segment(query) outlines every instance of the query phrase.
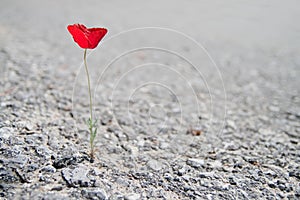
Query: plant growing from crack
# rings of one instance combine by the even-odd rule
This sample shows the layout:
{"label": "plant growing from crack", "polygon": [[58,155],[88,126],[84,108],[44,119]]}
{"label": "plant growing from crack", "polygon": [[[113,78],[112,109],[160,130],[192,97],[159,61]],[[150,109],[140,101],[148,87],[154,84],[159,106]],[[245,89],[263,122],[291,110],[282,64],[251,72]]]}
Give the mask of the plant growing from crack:
{"label": "plant growing from crack", "polygon": [[87,77],[88,84],[89,102],[90,116],[88,120],[87,121],[88,127],[90,134],[90,156],[93,160],[94,158],[95,148],[94,143],[97,132],[97,120],[93,120],[93,106],[91,88],[90,77],[86,59],[87,49],[92,49],[96,48],[99,43],[104,36],[106,35],[107,31],[107,29],[103,28],[86,28],[84,25],[80,24],[72,24],[74,25],[69,25],[67,28],[70,33],[73,37],[74,41],[82,48],[84,49],[84,64]]}

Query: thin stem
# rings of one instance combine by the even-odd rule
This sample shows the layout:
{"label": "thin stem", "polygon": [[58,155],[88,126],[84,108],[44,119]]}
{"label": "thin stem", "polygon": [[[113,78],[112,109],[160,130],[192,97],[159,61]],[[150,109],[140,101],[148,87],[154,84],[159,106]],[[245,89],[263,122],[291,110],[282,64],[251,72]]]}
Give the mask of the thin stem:
{"label": "thin stem", "polygon": [[90,118],[88,122],[90,134],[90,145],[91,151],[90,155],[93,160],[94,154],[94,143],[95,135],[97,130],[93,130],[95,125],[93,119],[93,106],[92,101],[91,88],[89,72],[88,70],[86,58],[87,49],[85,49],[84,52],[84,63],[87,77],[88,83],[89,100],[90,102]]}
{"label": "thin stem", "polygon": [[90,106],[90,120],[93,121],[92,118],[93,120],[93,114],[92,111],[93,113],[92,105],[93,107],[92,100],[91,89],[90,82],[90,78],[88,69],[87,64],[86,57],[87,49],[85,49],[84,52],[84,63],[87,76],[88,82],[88,90],[89,94]]}

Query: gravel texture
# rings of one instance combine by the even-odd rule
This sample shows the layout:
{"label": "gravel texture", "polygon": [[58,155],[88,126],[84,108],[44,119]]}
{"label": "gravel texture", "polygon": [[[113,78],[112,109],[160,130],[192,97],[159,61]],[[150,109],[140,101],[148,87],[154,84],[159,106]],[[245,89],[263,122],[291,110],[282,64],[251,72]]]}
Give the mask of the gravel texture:
{"label": "gravel texture", "polygon": [[[120,1],[115,4],[96,1],[55,1],[43,2],[30,0],[25,2],[17,1],[1,1],[0,8],[0,199],[125,199],[129,200],[148,199],[300,199],[300,91],[299,26],[291,20],[299,18],[299,3],[295,1],[275,1],[271,4],[254,1],[243,4],[232,1],[222,3],[214,1],[192,2],[136,3],[129,5]],[[89,113],[86,78],[82,65],[83,52],[72,40],[66,29],[66,24],[80,22],[89,25],[102,25],[109,28],[109,34],[97,48],[88,57],[94,93],[95,115],[98,120],[99,131],[96,140],[96,158],[92,163],[89,157],[89,138],[86,123]],[[202,44],[210,54],[217,67],[213,63],[206,52],[193,41],[179,33],[168,29],[148,28],[130,31],[114,36],[122,31],[141,26],[155,26],[180,30]]]}

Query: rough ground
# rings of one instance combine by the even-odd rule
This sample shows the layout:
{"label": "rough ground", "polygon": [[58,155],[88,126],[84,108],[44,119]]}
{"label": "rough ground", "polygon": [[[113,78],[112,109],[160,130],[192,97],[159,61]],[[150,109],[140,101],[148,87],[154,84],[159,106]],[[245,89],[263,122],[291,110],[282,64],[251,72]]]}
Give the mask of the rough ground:
{"label": "rough ground", "polygon": [[[300,99],[299,95],[300,75],[300,27],[296,20],[300,18],[299,1],[209,1],[126,2],[74,1],[21,1],[1,0],[0,5],[0,194],[1,199],[224,199],[300,199]],[[83,51],[75,44],[66,30],[67,24],[82,22],[90,26],[103,26],[109,28],[109,34],[99,46],[87,57],[92,75],[95,109],[99,127],[96,144],[97,149],[95,162],[91,163],[88,156],[89,148],[89,138],[85,121],[89,115],[86,77],[81,67]],[[218,67],[214,65],[204,50],[182,34],[169,29],[173,29],[186,34],[203,45]],[[121,32],[140,27],[160,27],[168,29],[146,28],[115,35]]]}

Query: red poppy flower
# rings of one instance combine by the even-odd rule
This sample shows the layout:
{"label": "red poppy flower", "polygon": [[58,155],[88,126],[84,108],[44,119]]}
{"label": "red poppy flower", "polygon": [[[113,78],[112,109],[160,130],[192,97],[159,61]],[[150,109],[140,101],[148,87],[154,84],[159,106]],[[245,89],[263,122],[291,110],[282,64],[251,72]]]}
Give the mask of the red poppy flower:
{"label": "red poppy flower", "polygon": [[74,41],[82,48],[87,49],[92,49],[96,48],[98,44],[105,35],[107,33],[107,29],[103,28],[86,28],[84,25],[80,24],[76,24],[72,25],[69,25],[67,28],[70,33],[73,37]]}

